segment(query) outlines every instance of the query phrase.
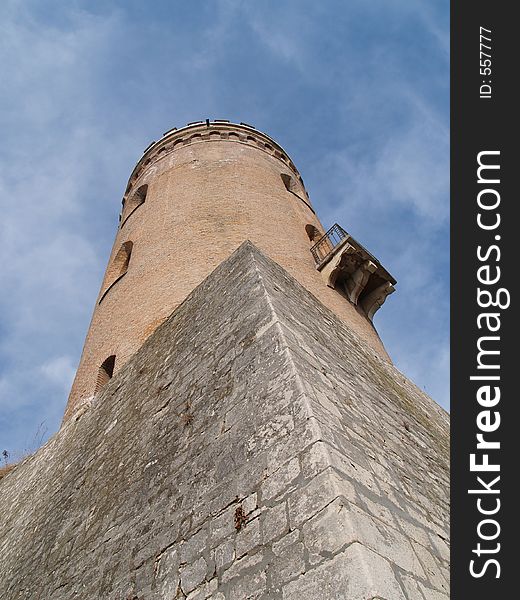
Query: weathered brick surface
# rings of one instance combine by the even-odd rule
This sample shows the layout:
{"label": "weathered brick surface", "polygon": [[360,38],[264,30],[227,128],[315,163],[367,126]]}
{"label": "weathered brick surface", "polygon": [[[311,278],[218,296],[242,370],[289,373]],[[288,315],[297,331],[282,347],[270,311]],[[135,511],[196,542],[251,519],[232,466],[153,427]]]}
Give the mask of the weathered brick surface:
{"label": "weathered brick surface", "polygon": [[448,420],[446,414],[277,265],[246,243],[202,283],[108,384],[88,411],[67,423],[59,433],[0,482],[0,597],[4,600],[172,600],[176,598],[225,600],[266,599],[424,600],[448,598]]}
{"label": "weathered brick surface", "polygon": [[[146,200],[129,215],[124,211],[87,335],[81,359],[69,399],[66,418],[72,414],[81,402],[94,394],[100,366],[109,357],[115,355],[115,373],[119,370],[153,332],[204,278],[247,239],[276,261],[346,322],[384,356],[385,351],[371,322],[340,294],[327,286],[316,268],[310,250],[311,244],[305,226],[311,225],[323,233],[323,228],[312,208],[299,174],[287,155],[277,144],[259,131],[236,124],[212,123],[209,129],[204,124],[171,133],[144,154],[131,177],[125,199],[129,204],[137,190],[148,185]],[[128,269],[118,280],[121,270],[112,266],[122,247],[129,242],[133,243]],[[290,175],[295,182],[294,193],[286,190],[281,173]],[[117,282],[104,294],[116,277]]]}

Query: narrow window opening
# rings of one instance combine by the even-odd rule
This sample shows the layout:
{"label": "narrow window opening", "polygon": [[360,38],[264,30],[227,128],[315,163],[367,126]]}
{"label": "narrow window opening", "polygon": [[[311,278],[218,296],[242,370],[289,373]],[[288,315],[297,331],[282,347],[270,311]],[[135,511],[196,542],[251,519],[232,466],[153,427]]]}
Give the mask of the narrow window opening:
{"label": "narrow window opening", "polygon": [[98,393],[109,381],[113,376],[114,369],[116,356],[112,355],[106,359],[99,368],[96,381],[95,389],[95,393]]}
{"label": "narrow window opening", "polygon": [[128,241],[123,243],[110,265],[107,271],[105,289],[99,301],[99,304],[103,300],[107,293],[114,284],[125,275],[128,269],[133,248],[133,242]]}
{"label": "narrow window opening", "polygon": [[128,199],[123,199],[123,207],[121,220],[123,225],[131,214],[145,202],[148,190],[148,185],[145,184],[139,187],[132,196]]}
{"label": "narrow window opening", "polygon": [[300,200],[314,213],[316,213],[309,202],[304,186],[299,184],[299,183],[295,178],[288,174],[284,173],[279,173],[286,190],[295,196]]}
{"label": "narrow window opening", "polygon": [[311,224],[307,224],[305,227],[306,232],[308,237],[310,241],[314,243],[318,241],[322,236],[320,232],[315,226]]}
{"label": "narrow window opening", "polygon": [[281,178],[287,191],[294,193],[294,194],[298,195],[296,190],[297,186],[296,182],[293,177],[287,174],[283,173],[282,172],[281,177]]}
{"label": "narrow window opening", "polygon": [[128,242],[123,243],[121,247],[113,261],[109,272],[111,276],[109,279],[114,281],[123,275],[127,272],[133,248],[133,243],[130,241],[126,241]]}

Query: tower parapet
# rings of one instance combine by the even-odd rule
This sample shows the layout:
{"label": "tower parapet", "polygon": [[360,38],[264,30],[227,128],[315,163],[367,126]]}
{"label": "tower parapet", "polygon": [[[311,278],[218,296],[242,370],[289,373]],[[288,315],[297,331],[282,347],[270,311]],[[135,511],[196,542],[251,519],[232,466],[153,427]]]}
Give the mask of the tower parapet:
{"label": "tower parapet", "polygon": [[199,283],[245,241],[249,240],[284,268],[364,339],[376,352],[389,359],[372,322],[373,315],[396,282],[367,251],[350,236],[331,246],[327,259],[317,264],[312,251],[320,241],[330,240],[315,212],[298,170],[284,149],[269,136],[244,123],[238,124],[223,120],[206,120],[168,131],[158,140],[148,146],[132,172],[123,199],[119,225],[105,275],[100,290],[65,414],[66,419],[97,393],[105,382],[116,373]]}
{"label": "tower parapet", "polygon": [[[211,120],[192,122],[181,128],[174,128],[164,133],[161,139],[153,142],[144,150],[143,155],[135,167],[130,177],[125,194],[125,199],[146,168],[156,160],[180,148],[204,141],[233,141],[252,146],[282,161],[290,170],[300,185],[309,206],[310,202],[301,175],[285,150],[272,138],[251,125],[244,123],[237,124],[226,120]],[[285,179],[286,185],[298,190],[298,184],[293,180]]]}

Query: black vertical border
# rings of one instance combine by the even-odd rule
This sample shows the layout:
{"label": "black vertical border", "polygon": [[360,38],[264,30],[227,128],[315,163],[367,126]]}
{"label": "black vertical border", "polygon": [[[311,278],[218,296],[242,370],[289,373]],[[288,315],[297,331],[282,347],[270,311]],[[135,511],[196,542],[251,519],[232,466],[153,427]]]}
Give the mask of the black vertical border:
{"label": "black vertical border", "polygon": [[[509,2],[473,0],[451,2],[451,331],[452,505],[451,531],[452,565],[451,597],[455,600],[491,600],[516,596],[513,578],[520,574],[517,544],[519,492],[515,490],[520,461],[518,407],[520,396],[514,375],[520,368],[514,359],[519,350],[515,342],[520,330],[516,315],[517,297],[514,289],[520,240],[520,226],[515,220],[515,208],[520,205],[520,151],[516,148],[520,105],[518,72],[520,58],[518,25],[513,15],[515,4]],[[483,373],[477,371],[477,339],[484,333],[477,328],[477,314],[491,310],[478,308],[477,301],[477,268],[483,264],[477,257],[477,246],[489,247],[497,234],[501,236],[499,263],[494,253],[488,264],[501,266],[501,279],[498,286],[511,292],[511,306],[505,310],[499,310],[501,322],[499,350],[501,399],[496,409],[500,411],[501,427],[489,438],[500,441],[501,449],[490,452],[490,460],[500,462],[500,492],[501,508],[495,517],[501,525],[500,537],[492,542],[480,541],[483,547],[492,548],[498,541],[501,551],[486,556],[499,560],[501,573],[496,579],[496,568],[490,566],[481,578],[472,577],[469,570],[470,559],[478,558],[473,551],[478,543],[477,528],[479,521],[486,517],[478,513],[476,505],[477,496],[468,494],[468,489],[476,488],[476,473],[470,473],[469,454],[475,452],[478,414],[483,408],[476,402],[476,392],[481,383],[471,382],[469,376]],[[500,150],[500,184],[494,187],[500,192],[500,228],[492,232],[482,231],[477,224],[477,194],[483,187],[477,183],[477,154],[487,150]],[[480,74],[480,26],[492,31],[492,73],[490,77]],[[484,80],[492,79],[492,98],[479,98],[479,89]],[[486,557],[482,555],[478,564],[482,567]]]}

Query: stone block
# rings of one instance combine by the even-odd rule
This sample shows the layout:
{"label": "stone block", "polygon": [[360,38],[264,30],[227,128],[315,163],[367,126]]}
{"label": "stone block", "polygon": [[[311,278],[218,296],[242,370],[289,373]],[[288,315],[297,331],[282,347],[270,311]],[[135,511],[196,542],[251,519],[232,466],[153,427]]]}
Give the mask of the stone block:
{"label": "stone block", "polygon": [[274,554],[278,556],[283,553],[288,546],[291,546],[297,542],[300,538],[300,530],[294,530],[289,533],[276,542],[273,542],[272,546],[272,550]]}
{"label": "stone block", "polygon": [[235,559],[235,553],[234,540],[226,540],[219,545],[214,551],[214,560],[216,567],[219,572],[228,567]]}
{"label": "stone block", "polygon": [[243,500],[242,505],[244,512],[246,516],[253,512],[257,507],[258,505],[257,494],[256,492],[252,494],[251,494],[246,498]]}
{"label": "stone block", "polygon": [[267,586],[267,579],[265,571],[259,571],[246,575],[248,576],[231,582],[227,596],[228,600],[257,600],[265,594]]}
{"label": "stone block", "polygon": [[297,577],[305,571],[304,546],[300,541],[282,549],[279,548],[276,559],[269,568],[272,583],[275,588],[279,588],[286,582]]}
{"label": "stone block", "polygon": [[325,506],[341,494],[350,499],[357,499],[355,488],[351,483],[341,479],[330,467],[321,473],[302,488],[292,494],[289,498],[289,517],[291,527],[296,527],[313,516]]}
{"label": "stone block", "polygon": [[450,595],[427,587],[419,584],[423,595],[426,600],[449,600]]}
{"label": "stone block", "polygon": [[184,541],[179,546],[180,563],[190,563],[206,549],[208,542],[208,533],[206,529],[203,529],[191,535]]}
{"label": "stone block", "polygon": [[306,547],[313,554],[325,556],[335,553],[343,547],[355,541],[359,542],[380,554],[403,569],[416,575],[424,577],[424,572],[408,540],[398,531],[386,525],[342,499],[338,498],[317,514],[303,525],[303,534]]}
{"label": "stone block", "polygon": [[234,578],[247,578],[248,573],[259,570],[255,567],[264,561],[264,556],[262,552],[258,552],[251,555],[247,555],[241,559],[234,562],[223,574],[221,579],[224,584]]}
{"label": "stone block", "polygon": [[244,555],[249,552],[260,544],[261,539],[260,526],[260,521],[258,517],[252,521],[249,521],[245,523],[237,534],[236,539],[236,546],[235,544],[237,558],[240,558]]}
{"label": "stone block", "polygon": [[181,587],[185,594],[189,593],[193,590],[205,580],[207,572],[207,564],[204,558],[201,557],[193,563],[180,568],[180,575]]}
{"label": "stone block", "polygon": [[300,600],[304,599],[329,600],[372,600],[376,598],[383,598],[387,600],[407,600],[401,588],[396,579],[389,562],[378,555],[355,542],[342,553],[308,571],[297,579],[286,584],[283,588],[283,600]]}
{"label": "stone block", "polygon": [[421,563],[425,571],[427,580],[432,587],[449,595],[449,586],[448,582],[444,577],[442,573],[442,568],[438,561],[429,550],[420,544],[412,541],[413,548]]}
{"label": "stone block", "polygon": [[232,505],[225,510],[219,515],[210,521],[209,540],[210,546],[214,547],[222,540],[235,534],[235,513],[238,505]]}
{"label": "stone block", "polygon": [[263,543],[266,544],[279,537],[285,533],[288,529],[288,525],[287,510],[285,502],[277,505],[264,511],[261,518],[263,535]]}
{"label": "stone block", "polygon": [[290,486],[299,475],[300,471],[299,459],[295,457],[276,471],[266,479],[261,488],[262,502],[268,502],[275,498]]}

